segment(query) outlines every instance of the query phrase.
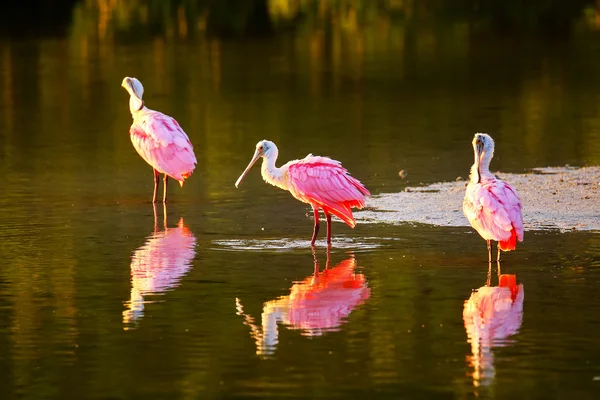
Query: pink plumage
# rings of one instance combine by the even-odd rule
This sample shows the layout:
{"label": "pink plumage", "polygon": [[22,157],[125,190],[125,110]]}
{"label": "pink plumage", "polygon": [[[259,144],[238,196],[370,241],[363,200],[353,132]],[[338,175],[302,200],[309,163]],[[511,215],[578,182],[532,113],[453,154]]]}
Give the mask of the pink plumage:
{"label": "pink plumage", "polygon": [[507,183],[495,178],[483,179],[479,183],[468,186],[463,205],[464,212],[471,224],[484,239],[498,241],[500,249],[505,251],[514,250],[516,246],[516,239],[523,241],[524,230],[521,210],[522,206],[518,196],[513,188]]}
{"label": "pink plumage", "polygon": [[471,170],[470,181],[467,188],[463,204],[463,211],[470,223],[488,244],[489,254],[489,261],[491,261],[491,249],[490,240],[498,241],[498,261],[500,254],[500,250],[506,251],[515,250],[517,241],[523,241],[524,231],[522,213],[522,204],[516,191],[511,185],[497,178],[489,172],[489,164],[493,156],[494,148],[494,142],[489,135],[477,133],[473,141],[475,156],[475,162]]}
{"label": "pink plumage", "polygon": [[309,155],[305,159],[288,162],[288,173],[289,191],[294,197],[303,202],[310,204],[315,208],[320,208],[326,213],[330,213],[338,217],[353,229],[356,224],[351,208],[363,208],[365,204],[365,197],[370,195],[369,191],[356,179],[349,175],[347,170],[341,166],[340,162],[329,158]]}
{"label": "pink plumage", "polygon": [[327,224],[327,243],[331,243],[331,214],[335,215],[352,228],[356,225],[351,208],[364,208],[366,197],[371,195],[360,181],[350,175],[340,162],[326,157],[307,155],[304,159],[291,161],[278,168],[275,164],[278,154],[278,150],[274,142],[263,140],[256,145],[256,150],[253,157],[248,165],[236,182],[236,188],[256,161],[262,156],[263,160],[261,171],[263,178],[267,183],[288,191],[297,199],[312,206],[314,217],[314,228],[311,245],[315,243],[320,225],[318,211],[322,210],[326,216]]}
{"label": "pink plumage", "polygon": [[147,109],[139,114],[130,128],[130,137],[135,149],[142,158],[158,172],[167,175],[176,180],[183,186],[184,180],[190,176],[194,169],[197,161],[193,151],[193,147],[187,135],[181,128],[175,119],[157,111]]}
{"label": "pink plumage", "polygon": [[191,175],[197,162],[194,154],[193,147],[187,135],[179,125],[175,119],[162,113],[146,108],[142,98],[144,89],[141,83],[135,78],[125,77],[121,85],[130,93],[130,111],[134,120],[130,130],[131,140],[137,152],[154,170],[154,189],[153,202],[156,202],[159,182],[159,174],[164,174],[164,187],[163,202],[167,202],[167,184],[169,176],[179,182],[182,187],[185,180]]}

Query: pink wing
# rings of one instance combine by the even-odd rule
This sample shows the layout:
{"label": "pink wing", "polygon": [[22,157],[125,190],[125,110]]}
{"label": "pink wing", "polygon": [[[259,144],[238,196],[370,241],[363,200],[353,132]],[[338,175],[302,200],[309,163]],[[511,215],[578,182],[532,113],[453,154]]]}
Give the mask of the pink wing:
{"label": "pink wing", "polygon": [[357,224],[350,208],[364,208],[366,197],[370,195],[369,191],[363,186],[361,182],[349,175],[347,170],[341,166],[340,162],[329,158],[309,155],[305,159],[288,162],[288,180],[291,194],[299,200],[312,205],[317,208],[321,208],[326,212],[331,213],[341,219],[352,228]]}
{"label": "pink wing", "polygon": [[175,119],[156,111],[150,111],[131,126],[130,135],[133,145],[142,158],[155,169],[179,181],[182,186],[184,180],[189,177],[195,168],[196,160],[190,140]]}
{"label": "pink wing", "polygon": [[497,179],[493,179],[485,182],[468,185],[463,204],[463,210],[470,223],[485,240],[508,241],[517,238],[522,242],[524,233],[522,217],[522,204],[515,190],[507,183]]}

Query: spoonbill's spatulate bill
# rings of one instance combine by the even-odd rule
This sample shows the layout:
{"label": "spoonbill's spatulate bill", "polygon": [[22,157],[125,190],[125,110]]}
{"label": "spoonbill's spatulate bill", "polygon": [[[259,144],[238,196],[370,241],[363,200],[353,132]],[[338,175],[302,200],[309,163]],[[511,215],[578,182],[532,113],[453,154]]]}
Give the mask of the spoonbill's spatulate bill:
{"label": "spoonbill's spatulate bill", "polygon": [[522,205],[516,190],[508,183],[496,178],[488,169],[494,152],[494,141],[488,134],[478,133],[474,135],[473,144],[475,160],[470,173],[470,181],[467,187],[463,205],[463,211],[470,223],[487,243],[488,251],[488,261],[492,262],[491,240],[498,241],[497,261],[500,261],[500,250],[506,251],[515,250],[517,239],[522,243],[524,232],[522,214]]}
{"label": "spoonbill's spatulate bill", "polygon": [[312,206],[314,215],[314,228],[311,245],[314,245],[319,229],[319,209],[323,210],[327,221],[327,244],[331,243],[331,214],[335,215],[352,228],[357,224],[350,208],[364,208],[366,197],[370,195],[369,191],[363,186],[361,182],[349,175],[348,171],[342,167],[341,162],[326,157],[307,155],[304,159],[291,161],[278,168],[275,164],[278,154],[278,149],[272,141],[263,140],[257,143],[255,152],[250,162],[235,184],[236,188],[260,156],[263,158],[261,171],[263,179],[268,183],[288,191],[297,199]]}
{"label": "spoonbill's spatulate bill", "polygon": [[190,176],[194,169],[197,161],[193,151],[193,147],[188,137],[179,125],[175,119],[162,113],[146,108],[142,97],[144,88],[137,78],[125,77],[122,82],[122,86],[130,93],[130,109],[133,119],[133,123],[130,129],[130,137],[137,152],[154,170],[154,186],[153,203],[157,203],[157,198],[159,182],[159,174],[164,174],[164,185],[163,202],[167,202],[167,184],[169,176],[178,181],[182,187],[185,179]]}

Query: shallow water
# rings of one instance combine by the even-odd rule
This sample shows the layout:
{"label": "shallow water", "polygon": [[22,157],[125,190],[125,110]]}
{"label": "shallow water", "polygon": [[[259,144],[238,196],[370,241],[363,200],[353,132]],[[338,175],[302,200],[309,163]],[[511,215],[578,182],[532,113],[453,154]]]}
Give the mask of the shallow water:
{"label": "shallow water", "polygon": [[[472,36],[463,25],[434,30],[422,26],[414,36],[393,24],[388,30],[365,28],[356,32],[303,32],[266,39],[233,40],[147,37],[135,40],[97,37],[74,29],[65,38],[0,39],[0,173],[3,178],[0,216],[0,382],[4,398],[68,398],[345,397],[470,398],[476,395],[494,398],[593,398],[600,390],[600,349],[598,335],[600,308],[600,235],[590,232],[528,231],[517,251],[505,254],[502,274],[514,274],[523,286],[522,312],[515,306],[517,325],[496,336],[484,336],[475,346],[463,319],[464,302],[487,281],[486,245],[470,228],[360,223],[354,230],[336,222],[329,265],[322,237],[314,255],[308,245],[312,229],[309,209],[284,192],[264,184],[256,167],[236,190],[233,184],[251,157],[256,142],[265,137],[278,143],[282,162],[312,153],[336,157],[375,194],[466,176],[472,160],[470,140],[475,131],[488,131],[498,142],[492,169],[519,173],[535,167],[600,164],[600,43],[595,36],[576,36],[559,42]],[[182,189],[171,183],[169,206],[151,206],[152,171],[133,150],[127,131],[131,122],[126,94],[119,84],[125,75],[136,76],[145,84],[146,105],[175,116],[194,144],[199,166]],[[492,285],[498,284],[494,265]]]}

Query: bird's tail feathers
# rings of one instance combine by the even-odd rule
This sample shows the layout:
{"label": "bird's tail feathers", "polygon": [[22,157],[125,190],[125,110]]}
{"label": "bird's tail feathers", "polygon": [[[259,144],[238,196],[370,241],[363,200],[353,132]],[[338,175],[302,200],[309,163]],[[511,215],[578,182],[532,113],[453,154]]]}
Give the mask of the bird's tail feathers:
{"label": "bird's tail feathers", "polygon": [[188,172],[181,174],[182,179],[178,181],[180,185],[180,187],[183,187],[184,181],[191,176],[192,172]]}
{"label": "bird's tail feathers", "polygon": [[349,205],[345,202],[346,203],[332,205],[324,204],[321,205],[324,211],[332,214],[339,218],[349,226],[353,229],[356,225],[356,221],[353,216],[352,212]]}
{"label": "bird's tail feathers", "polygon": [[318,204],[325,211],[333,214],[339,218],[352,228],[356,227],[356,222],[351,209],[354,208],[362,209],[365,205],[365,197],[370,195],[369,191],[364,187],[360,181],[346,174],[346,179],[361,193],[354,193],[352,199],[339,202],[325,203]]}
{"label": "bird's tail feathers", "polygon": [[[345,176],[352,184],[354,186],[365,196],[370,196],[370,193],[362,183],[357,179],[349,175]],[[363,201],[363,205],[364,207],[364,203]],[[363,206],[359,207],[362,208],[362,207]]]}
{"label": "bird's tail feathers", "polygon": [[508,251],[515,250],[517,238],[516,229],[513,227],[511,231],[511,235],[510,238],[504,241],[500,241],[498,242],[498,246],[501,250],[506,251]]}

